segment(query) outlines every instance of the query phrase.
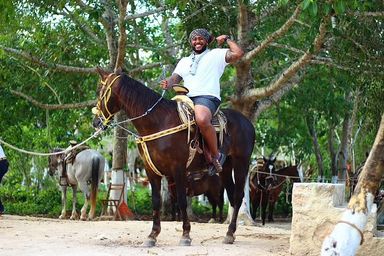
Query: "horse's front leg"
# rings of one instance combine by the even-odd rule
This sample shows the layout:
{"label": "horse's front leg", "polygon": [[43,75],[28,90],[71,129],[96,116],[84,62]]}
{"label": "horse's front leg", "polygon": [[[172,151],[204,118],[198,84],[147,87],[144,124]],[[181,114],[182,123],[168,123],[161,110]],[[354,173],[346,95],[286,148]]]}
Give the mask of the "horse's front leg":
{"label": "horse's front leg", "polygon": [[216,209],[217,207],[216,203],[211,203],[212,208],[211,219],[207,222],[210,223],[215,223],[216,221]]}
{"label": "horse's front leg", "polygon": [[72,211],[70,219],[72,220],[76,220],[79,219],[79,216],[76,209],[77,201],[77,187],[78,186],[74,185],[72,187],[73,194],[72,203]]}
{"label": "horse's front leg", "polygon": [[81,191],[83,192],[84,198],[84,204],[81,209],[80,216],[80,220],[87,220],[87,210],[90,198],[90,192],[88,188],[88,186],[86,182],[79,182],[79,186]]}
{"label": "horse's front leg", "polygon": [[187,213],[187,200],[186,195],[185,176],[185,172],[181,170],[176,170],[176,175],[175,180],[176,184],[177,200],[180,210],[182,220],[183,224],[182,226],[183,230],[183,233],[181,238],[179,244],[180,245],[188,246],[191,245],[190,231],[191,227]]}
{"label": "horse's front leg", "polygon": [[261,207],[261,213],[262,225],[265,225],[266,217],[266,210],[269,200],[270,192],[266,190],[262,190]]}
{"label": "horse's front leg", "polygon": [[278,196],[276,192],[275,191],[271,191],[270,198],[269,197],[268,212],[268,221],[270,222],[274,222],[273,215],[273,214],[275,203],[278,199]]}
{"label": "horse's front leg", "polygon": [[[149,178],[152,190],[152,196],[153,218],[153,223],[151,232],[148,237],[146,241],[142,244],[147,247],[151,247],[155,246],[157,239],[157,237],[161,231],[160,217],[161,201],[161,196],[160,192],[161,186],[161,177],[158,176],[154,177],[150,177],[149,175]],[[155,175],[157,174],[152,174]]]}
{"label": "horse's front leg", "polygon": [[66,217],[66,196],[67,186],[61,186],[61,193],[62,207],[61,216],[60,214],[59,219],[65,219]]}

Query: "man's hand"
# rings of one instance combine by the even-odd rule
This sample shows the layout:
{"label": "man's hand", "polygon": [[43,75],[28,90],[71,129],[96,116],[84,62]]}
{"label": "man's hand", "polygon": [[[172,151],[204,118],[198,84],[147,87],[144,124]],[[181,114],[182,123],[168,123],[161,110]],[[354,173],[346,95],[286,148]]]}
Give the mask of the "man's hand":
{"label": "man's hand", "polygon": [[165,90],[168,89],[168,80],[162,80],[160,83],[160,86],[163,87],[161,88]]}
{"label": "man's hand", "polygon": [[222,45],[225,41],[226,43],[226,40],[230,37],[227,35],[221,35],[217,37],[216,38],[217,43],[219,46]]}
{"label": "man's hand", "polygon": [[165,90],[174,87],[172,86],[179,84],[182,79],[183,78],[174,73],[172,76],[167,79],[165,79],[160,82],[160,86]]}

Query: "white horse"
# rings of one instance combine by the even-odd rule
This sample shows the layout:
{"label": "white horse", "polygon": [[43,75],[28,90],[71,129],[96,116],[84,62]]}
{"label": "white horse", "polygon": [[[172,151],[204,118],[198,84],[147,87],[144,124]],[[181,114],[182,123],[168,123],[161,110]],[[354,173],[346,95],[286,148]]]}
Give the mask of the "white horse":
{"label": "white horse", "polygon": [[[88,218],[93,220],[95,217],[96,203],[98,187],[104,174],[105,159],[98,151],[91,149],[86,149],[77,154],[73,162],[67,163],[65,165],[65,154],[53,155],[49,156],[49,173],[52,177],[58,169],[59,181],[62,193],[62,209],[60,219],[66,219],[66,195],[67,187],[71,185],[73,192],[73,202],[72,213],[70,219],[78,219],[78,214],[76,210],[77,197],[76,199],[77,187],[79,186],[84,195],[84,204],[81,210],[80,220],[87,220],[87,210],[89,201],[91,201],[91,205]],[[59,152],[63,149],[56,149],[52,152]],[[90,184],[91,189],[89,189],[88,184]],[[63,170],[66,166],[66,171]]]}

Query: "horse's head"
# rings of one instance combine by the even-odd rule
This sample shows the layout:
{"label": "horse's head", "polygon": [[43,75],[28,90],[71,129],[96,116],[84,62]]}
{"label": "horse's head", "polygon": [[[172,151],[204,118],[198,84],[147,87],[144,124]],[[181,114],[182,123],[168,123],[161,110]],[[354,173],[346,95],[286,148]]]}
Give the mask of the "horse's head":
{"label": "horse's head", "polygon": [[[62,161],[63,154],[53,154],[55,155],[50,155],[48,158],[48,172],[50,176],[53,176],[58,168],[59,165]],[[58,152],[63,150],[61,149],[57,149],[53,150],[53,153]]]}
{"label": "horse's head", "polygon": [[259,174],[259,183],[262,187],[263,189],[267,189],[274,185],[276,177],[274,174],[276,170],[275,171],[275,166],[276,156],[272,156],[269,158],[263,157],[264,163]]}
{"label": "horse's head", "polygon": [[116,112],[117,113],[120,109],[119,102],[118,98],[114,92],[114,85],[117,84],[121,74],[120,70],[116,73],[109,73],[105,71],[98,67],[97,66],[97,71],[101,77],[100,82],[98,89],[98,98],[96,107],[93,108],[92,111],[95,116],[93,122],[93,127],[98,128],[106,129],[106,128],[110,122]]}

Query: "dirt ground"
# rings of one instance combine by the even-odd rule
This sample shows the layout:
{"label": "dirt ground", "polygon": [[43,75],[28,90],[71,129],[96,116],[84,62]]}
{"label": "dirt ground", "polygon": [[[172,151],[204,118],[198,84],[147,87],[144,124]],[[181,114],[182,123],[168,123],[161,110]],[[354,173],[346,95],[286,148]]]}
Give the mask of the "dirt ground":
{"label": "dirt ground", "polygon": [[182,222],[162,222],[162,231],[158,237],[157,246],[150,248],[143,247],[142,243],[150,231],[152,223],[148,221],[94,221],[90,222],[65,220],[8,215],[1,215],[0,220],[0,256],[58,256],[65,255],[78,256],[137,255],[175,255],[179,256],[186,255],[215,255],[219,256],[226,255],[264,255],[288,255],[290,230],[290,223],[279,223],[267,224],[263,227],[258,225],[254,226],[239,225],[237,230],[235,243],[231,245],[222,243],[228,224],[191,223],[191,231],[192,245],[187,247],[178,246],[178,242],[181,235]]}

